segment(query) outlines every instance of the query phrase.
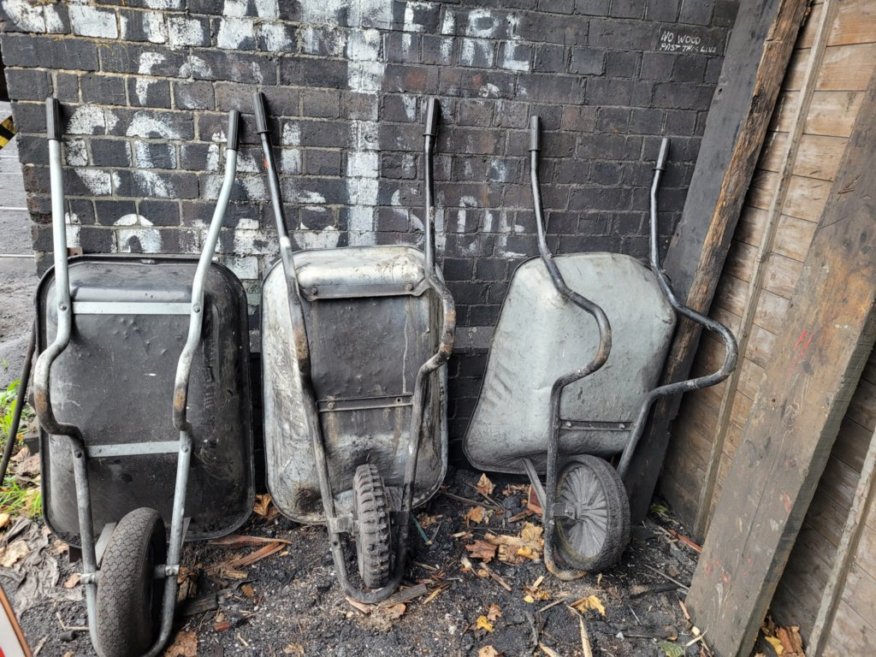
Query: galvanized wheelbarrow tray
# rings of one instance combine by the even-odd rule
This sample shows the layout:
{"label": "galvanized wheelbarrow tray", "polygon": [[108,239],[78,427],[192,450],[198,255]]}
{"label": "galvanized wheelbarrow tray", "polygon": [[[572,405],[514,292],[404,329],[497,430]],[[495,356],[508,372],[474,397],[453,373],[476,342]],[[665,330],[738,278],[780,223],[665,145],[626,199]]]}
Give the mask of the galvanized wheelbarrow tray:
{"label": "galvanized wheelbarrow tray", "polygon": [[[662,141],[651,190],[650,237],[650,269],[628,255],[592,252],[553,257],[546,244],[538,177],[539,117],[532,117],[530,151],[531,182],[541,256],[519,266],[510,285],[493,339],[481,394],[462,445],[469,461],[482,470],[528,474],[542,507],[545,526],[545,562],[548,569],[563,580],[579,577],[586,571],[601,570],[618,561],[629,540],[629,502],[623,480],[655,399],[717,384],[729,375],[736,362],[736,341],[726,327],[681,305],[676,299],[658,262],[656,194],[668,151],[668,139]],[[726,346],[725,360],[718,372],[690,380],[657,386],[676,323],[676,312],[717,333]],[[595,319],[597,330],[586,330],[585,313]],[[585,365],[570,372],[577,362]]]}
{"label": "galvanized wheelbarrow tray", "polygon": [[[253,500],[251,412],[246,298],[241,284],[230,270],[211,262],[236,172],[238,112],[231,112],[224,181],[200,259],[166,257],[86,256],[67,261],[61,155],[61,126],[57,100],[47,100],[55,266],[42,279],[37,292],[37,346],[40,353],[34,372],[34,400],[41,431],[43,513],[50,528],[65,541],[81,547],[89,630],[96,652],[104,657],[129,657],[159,654],[171,631],[183,539],[210,538],[234,531],[249,516]],[[168,544],[164,525],[171,526]]]}
{"label": "galvanized wheelbarrow tray", "polygon": [[[402,578],[412,508],[432,497],[445,476],[447,464],[446,380],[444,364],[452,351],[455,317],[453,302],[434,263],[431,158],[437,119],[435,99],[429,103],[425,141],[426,198],[425,253],[408,246],[353,247],[293,253],[285,222],[262,95],[256,94],[255,105],[280,243],[280,261],[265,276],[262,297],[262,342],[264,421],[268,487],[280,512],[298,522],[327,524],[331,552],[339,580],[348,595],[365,602],[375,602],[390,596]],[[354,585],[348,577],[341,535],[354,535],[362,587]]]}

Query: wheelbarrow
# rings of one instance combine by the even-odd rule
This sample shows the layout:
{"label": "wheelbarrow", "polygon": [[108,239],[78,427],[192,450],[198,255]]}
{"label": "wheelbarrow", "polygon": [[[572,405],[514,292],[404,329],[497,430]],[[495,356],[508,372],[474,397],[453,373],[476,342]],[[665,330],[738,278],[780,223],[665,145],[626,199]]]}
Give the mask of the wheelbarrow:
{"label": "wheelbarrow", "polygon": [[[453,348],[455,320],[454,301],[445,286],[433,253],[432,152],[437,126],[436,100],[429,100],[424,141],[425,190],[424,251],[401,245],[354,247],[293,252],[285,220],[263,96],[257,92],[254,102],[280,247],[280,259],[267,273],[263,282],[261,332],[267,486],[279,511],[296,522],[325,524],[337,576],[347,595],[370,604],[386,598],[396,590],[403,576],[412,509],[428,500],[441,484],[447,468],[446,363]],[[348,575],[344,549],[350,534],[354,539],[361,586],[353,583]]]}
{"label": "wheelbarrow", "polygon": [[43,276],[36,294],[38,359],[34,369],[34,403],[41,430],[42,497],[45,522],[62,540],[80,547],[89,632],[96,652],[103,657],[128,657],[159,654],[171,632],[183,541],[216,537],[233,531],[248,518],[254,498],[252,465],[251,392],[248,365],[247,305],[243,287],[231,271],[211,262],[235,177],[239,113],[231,112],[223,183],[200,258],[91,255],[67,260],[59,103],[49,97],[47,111],[54,259],[54,267]]}
{"label": "wheelbarrow", "polygon": [[[660,397],[704,388],[722,382],[735,367],[737,349],[734,337],[725,326],[680,304],[659,264],[656,195],[668,152],[669,140],[662,140],[651,189],[650,226],[650,268],[630,256],[611,253],[584,253],[553,256],[547,246],[538,175],[539,119],[533,116],[530,128],[530,174],[540,257],[520,265],[512,279],[492,341],[482,389],[462,446],[473,466],[488,471],[527,474],[539,502],[545,528],[544,562],[549,571],[564,581],[616,564],[629,541],[630,523],[629,501],[623,480],[643,432],[654,401]],[[726,347],[724,362],[718,371],[701,377],[660,386],[658,382],[676,323],[676,312],[718,334]],[[586,312],[595,319],[596,331],[580,328]],[[570,372],[571,363],[587,364]]]}

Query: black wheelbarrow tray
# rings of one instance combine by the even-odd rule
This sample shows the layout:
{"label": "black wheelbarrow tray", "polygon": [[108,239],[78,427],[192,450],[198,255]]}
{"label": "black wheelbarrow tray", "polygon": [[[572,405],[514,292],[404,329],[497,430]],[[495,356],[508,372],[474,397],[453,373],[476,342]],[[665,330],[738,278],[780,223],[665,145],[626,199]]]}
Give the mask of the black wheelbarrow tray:
{"label": "black wheelbarrow tray", "polygon": [[[613,253],[582,253],[553,256],[547,246],[538,175],[539,117],[531,117],[530,174],[540,256],[518,267],[509,288],[493,338],[480,396],[463,441],[464,452],[472,465],[483,470],[527,474],[542,508],[545,527],[544,560],[547,568],[560,579],[571,579],[609,567],[618,561],[630,538],[630,510],[624,479],[656,399],[714,385],[725,379],[735,366],[737,346],[727,327],[684,306],[676,298],[658,260],[657,190],[668,152],[669,140],[662,139],[651,188],[649,268],[631,256]],[[717,334],[725,345],[725,359],[718,371],[692,379],[657,385],[679,314]]]}
{"label": "black wheelbarrow tray", "polygon": [[[200,258],[91,255],[67,260],[58,104],[51,98],[47,103],[51,176],[54,265],[43,277],[36,293],[38,358],[34,374],[34,399],[41,430],[42,495],[45,521],[62,540],[81,547],[85,593],[92,642],[99,655],[125,657],[159,654],[171,631],[182,540],[208,539],[232,532],[248,518],[254,498],[247,309],[244,289],[231,270],[211,262],[236,171],[238,112],[231,113],[223,186]],[[170,526],[169,545],[164,525]]]}
{"label": "black wheelbarrow tray", "polygon": [[[377,602],[395,591],[402,577],[412,508],[427,501],[440,486],[447,468],[446,372],[444,365],[452,350],[455,319],[454,305],[432,255],[431,156],[437,118],[435,99],[429,101],[425,134],[426,209],[424,251],[401,245],[372,246],[291,252],[262,97],[257,93],[255,103],[280,243],[281,259],[266,275],[262,292],[262,345],[264,420],[267,484],[279,511],[298,522],[326,524],[337,575],[347,594],[363,602]],[[348,579],[342,541],[344,533],[354,535],[362,588]]]}

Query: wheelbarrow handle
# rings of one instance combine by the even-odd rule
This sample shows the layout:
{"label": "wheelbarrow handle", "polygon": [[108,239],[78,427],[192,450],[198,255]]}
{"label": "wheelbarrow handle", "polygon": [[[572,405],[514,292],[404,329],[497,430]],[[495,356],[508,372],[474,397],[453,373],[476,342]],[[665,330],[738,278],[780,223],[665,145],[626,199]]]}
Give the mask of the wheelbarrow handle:
{"label": "wheelbarrow handle", "polygon": [[669,138],[663,136],[661,143],[655,167],[655,171],[664,171],[669,149]]}
{"label": "wheelbarrow handle", "polygon": [[437,97],[430,97],[427,102],[426,118],[425,123],[425,130],[424,135],[433,138],[437,137],[438,109]]}
{"label": "wheelbarrow handle", "polygon": [[529,152],[536,152],[540,151],[540,120],[539,116],[532,116],[530,122],[530,143]]}
{"label": "wheelbarrow handle", "polygon": [[256,132],[259,134],[264,134],[269,132],[267,117],[267,113],[264,94],[261,92],[255,92],[253,95],[253,101],[256,123]]}
{"label": "wheelbarrow handle", "polygon": [[227,149],[237,151],[239,147],[240,112],[237,110],[231,110],[229,117],[229,121],[227,133]]}
{"label": "wheelbarrow handle", "polygon": [[49,97],[46,101],[46,109],[47,137],[49,140],[60,141],[62,137],[62,127],[60,115],[60,103],[55,97]]}

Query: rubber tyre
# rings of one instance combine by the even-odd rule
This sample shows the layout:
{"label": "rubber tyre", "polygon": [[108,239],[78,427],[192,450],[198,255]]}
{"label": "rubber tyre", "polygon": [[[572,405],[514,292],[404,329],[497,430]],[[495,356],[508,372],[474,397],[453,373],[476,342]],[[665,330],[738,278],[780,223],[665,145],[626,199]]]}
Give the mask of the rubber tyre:
{"label": "rubber tyre", "polygon": [[381,588],[388,583],[391,575],[393,556],[393,538],[391,526],[390,507],[383,481],[376,466],[371,464],[364,464],[357,467],[354,479],[354,493],[356,520],[356,548],[359,573],[366,588],[372,589]]}
{"label": "rubber tyre", "polygon": [[563,470],[558,481],[556,501],[579,508],[583,506],[586,510],[584,517],[576,519],[557,518],[554,540],[555,546],[561,557],[571,567],[592,572],[599,572],[618,562],[630,539],[630,515],[629,502],[624,484],[616,470],[606,461],[597,456],[574,456]]}
{"label": "rubber tyre", "polygon": [[165,563],[166,547],[166,530],[160,514],[153,509],[139,508],[126,514],[113,531],[103,556],[97,592],[96,607],[97,642],[103,657],[138,657],[148,651],[156,639],[159,630],[164,580],[154,578],[155,566]]}

